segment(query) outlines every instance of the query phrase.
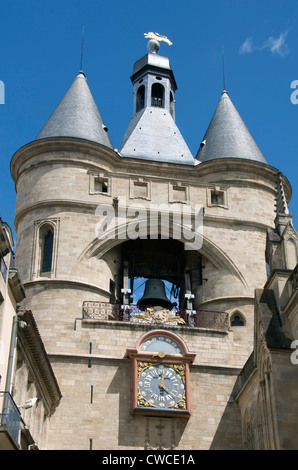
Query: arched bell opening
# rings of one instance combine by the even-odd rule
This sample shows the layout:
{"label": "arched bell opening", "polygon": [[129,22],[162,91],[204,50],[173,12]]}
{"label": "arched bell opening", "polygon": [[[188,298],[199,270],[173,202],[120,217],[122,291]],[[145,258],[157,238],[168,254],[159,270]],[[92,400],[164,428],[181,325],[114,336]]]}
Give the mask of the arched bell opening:
{"label": "arched bell opening", "polygon": [[145,104],[145,87],[146,86],[142,85],[138,88],[136,98],[136,112],[137,112],[144,108]]}
{"label": "arched bell opening", "polygon": [[163,108],[165,107],[165,91],[164,86],[159,83],[153,83],[151,90],[151,106]]}
{"label": "arched bell opening", "polygon": [[121,291],[123,295],[123,304],[129,305],[133,304],[137,306],[142,310],[148,307],[160,307],[169,309],[192,308],[191,296],[192,286],[198,277],[201,277],[200,271],[201,267],[201,258],[199,253],[187,252],[184,248],[184,243],[174,239],[163,239],[160,237],[157,239],[139,239],[126,241],[121,246],[122,283],[121,287]]}
{"label": "arched bell opening", "polygon": [[[110,262],[107,275],[111,280],[112,292],[110,296],[111,303],[116,303],[119,307],[136,305],[143,296],[146,281],[152,279],[162,280],[165,285],[166,297],[179,309],[191,310],[191,314],[200,309],[207,303],[209,311],[209,303],[222,296],[222,283],[227,277],[233,284],[235,295],[247,288],[247,284],[243,276],[237,267],[226,254],[205,235],[201,244],[188,242],[193,234],[186,226],[182,226],[172,220],[166,237],[159,224],[148,224],[148,220],[139,217],[131,230],[132,222],[116,226],[116,238],[114,226],[103,238],[96,238],[86,248],[78,261],[76,268],[85,260],[94,259],[94,270],[98,269],[96,260],[100,260],[104,263]],[[217,302],[213,310],[218,311]],[[108,281],[105,287],[108,291]]]}

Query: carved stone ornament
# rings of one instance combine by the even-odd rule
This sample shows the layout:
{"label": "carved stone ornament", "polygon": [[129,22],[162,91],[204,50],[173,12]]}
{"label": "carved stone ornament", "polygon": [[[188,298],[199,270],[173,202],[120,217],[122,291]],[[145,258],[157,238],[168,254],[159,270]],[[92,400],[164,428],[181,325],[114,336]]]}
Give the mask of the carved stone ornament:
{"label": "carved stone ornament", "polygon": [[133,322],[155,323],[160,324],[166,324],[170,325],[185,324],[185,321],[180,317],[172,314],[169,309],[156,310],[152,307],[148,307],[143,314],[135,314],[131,320]]}

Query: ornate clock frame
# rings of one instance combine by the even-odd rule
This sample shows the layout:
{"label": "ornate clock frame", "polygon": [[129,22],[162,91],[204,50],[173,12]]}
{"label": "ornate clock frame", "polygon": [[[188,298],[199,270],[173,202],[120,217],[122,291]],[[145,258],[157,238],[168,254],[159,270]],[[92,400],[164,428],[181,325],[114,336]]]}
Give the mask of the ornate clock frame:
{"label": "ornate clock frame", "polygon": [[[186,418],[190,417],[191,412],[190,407],[190,364],[195,360],[195,354],[189,351],[184,341],[177,335],[170,331],[162,329],[155,329],[143,334],[137,341],[134,348],[127,348],[126,354],[131,360],[131,384],[132,390],[131,413],[135,415],[155,416],[182,417]],[[141,374],[149,368],[150,366],[152,370],[161,369],[161,371],[167,370],[173,372],[173,380],[166,383],[172,384],[175,381],[174,374],[178,374],[178,382],[184,383],[184,389],[181,399],[176,399],[172,406],[167,406],[163,407],[163,403],[158,406],[148,399],[144,398],[140,391],[139,384]],[[142,346],[152,338],[163,337],[168,344],[174,342],[177,346],[175,352],[160,351],[152,350],[142,350]]]}

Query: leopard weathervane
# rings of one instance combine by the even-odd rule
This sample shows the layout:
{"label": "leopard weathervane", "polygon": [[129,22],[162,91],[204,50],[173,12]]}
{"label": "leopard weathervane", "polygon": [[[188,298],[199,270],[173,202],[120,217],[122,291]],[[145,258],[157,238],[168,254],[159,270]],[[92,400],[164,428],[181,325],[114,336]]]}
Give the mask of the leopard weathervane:
{"label": "leopard weathervane", "polygon": [[144,33],[145,38],[153,39],[159,42],[163,41],[167,43],[168,45],[172,45],[173,43],[165,36],[163,36],[158,33],[148,32],[149,33]]}

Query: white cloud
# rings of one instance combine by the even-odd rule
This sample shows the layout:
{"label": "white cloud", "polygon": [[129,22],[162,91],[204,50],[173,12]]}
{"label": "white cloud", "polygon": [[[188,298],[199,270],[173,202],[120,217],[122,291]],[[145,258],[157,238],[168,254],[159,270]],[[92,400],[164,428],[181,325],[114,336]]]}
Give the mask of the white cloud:
{"label": "white cloud", "polygon": [[279,37],[276,39],[272,38],[274,37],[269,37],[265,43],[264,42],[263,48],[269,48],[272,54],[276,54],[281,56],[282,57],[283,57],[288,54],[288,47],[286,43],[286,37],[288,33],[289,32],[284,32],[286,33],[281,33]]}
{"label": "white cloud", "polygon": [[250,37],[248,38],[247,38],[240,48],[240,52],[241,54],[250,53],[253,51],[254,47],[252,43],[252,38]]}
{"label": "white cloud", "polygon": [[254,45],[251,37],[247,38],[241,46],[239,52],[242,54],[252,53],[255,50],[269,50],[273,55],[275,54],[284,57],[289,53],[288,47],[286,42],[286,38],[288,33],[288,31],[280,34],[278,38],[269,37],[262,45],[258,46]]}

